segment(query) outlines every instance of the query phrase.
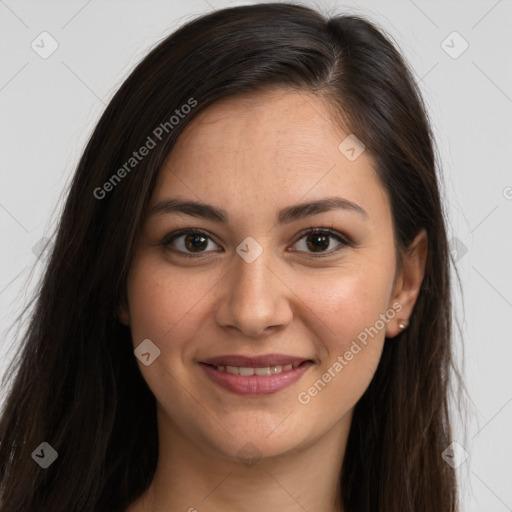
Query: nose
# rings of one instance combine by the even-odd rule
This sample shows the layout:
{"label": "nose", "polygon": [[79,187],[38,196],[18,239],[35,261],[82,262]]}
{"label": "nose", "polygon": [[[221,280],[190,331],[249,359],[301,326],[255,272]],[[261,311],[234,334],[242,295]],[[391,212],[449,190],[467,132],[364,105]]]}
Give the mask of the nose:
{"label": "nose", "polygon": [[234,257],[233,267],[223,281],[221,288],[219,302],[216,312],[217,324],[226,329],[237,330],[248,337],[256,338],[282,329],[291,322],[293,315],[291,304],[293,293],[280,275],[276,265],[272,265],[270,250],[265,250],[250,264],[237,254]]}

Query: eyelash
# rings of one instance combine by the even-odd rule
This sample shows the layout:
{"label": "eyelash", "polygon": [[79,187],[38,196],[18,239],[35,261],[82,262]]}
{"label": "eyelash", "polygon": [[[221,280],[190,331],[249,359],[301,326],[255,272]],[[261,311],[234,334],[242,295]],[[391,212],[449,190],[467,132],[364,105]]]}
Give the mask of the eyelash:
{"label": "eyelash", "polygon": [[[330,256],[334,253],[336,253],[345,246],[350,246],[351,242],[335,230],[328,228],[313,228],[313,227],[300,234],[300,236],[295,243],[296,243],[308,235],[327,235],[330,237],[334,238],[342,244],[337,249],[333,249],[319,253],[308,253],[315,258],[320,258]],[[206,232],[191,228],[187,228],[172,233],[166,236],[163,241],[162,244],[167,250],[172,242],[181,236],[190,234],[203,236],[213,241],[213,240]],[[197,258],[208,252],[190,253],[184,252],[180,250],[174,250],[181,256],[191,258]],[[302,252],[300,251],[292,251],[295,252]]]}

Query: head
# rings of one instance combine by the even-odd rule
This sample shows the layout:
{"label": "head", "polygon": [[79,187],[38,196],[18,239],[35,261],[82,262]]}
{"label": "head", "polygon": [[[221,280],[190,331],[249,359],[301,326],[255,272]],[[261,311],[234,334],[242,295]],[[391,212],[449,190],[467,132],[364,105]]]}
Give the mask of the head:
{"label": "head", "polygon": [[[430,127],[422,100],[409,70],[389,38],[369,22],[353,15],[325,18],[308,8],[281,4],[262,4],[214,12],[186,24],[152,50],[131,74],[109,104],[90,139],[75,174],[11,393],[2,418],[3,437],[0,452],[6,503],[21,510],[28,503],[14,491],[13,481],[55,500],[50,481],[98,509],[126,506],[146,489],[157,464],[158,425],[164,424],[219,459],[236,461],[249,442],[264,459],[303,449],[343,422],[350,430],[340,479],[345,510],[455,510],[455,477],[440,455],[451,439],[446,397],[451,360],[448,250]],[[211,386],[204,364],[226,354],[253,356],[271,353],[295,356],[308,365],[299,382],[277,393],[245,397]],[[29,462],[37,440],[46,438],[63,457],[43,475]],[[135,349],[146,339],[160,351],[149,366],[133,355]],[[19,394],[38,399],[19,403]],[[77,462],[82,456],[90,461],[87,468]]]}

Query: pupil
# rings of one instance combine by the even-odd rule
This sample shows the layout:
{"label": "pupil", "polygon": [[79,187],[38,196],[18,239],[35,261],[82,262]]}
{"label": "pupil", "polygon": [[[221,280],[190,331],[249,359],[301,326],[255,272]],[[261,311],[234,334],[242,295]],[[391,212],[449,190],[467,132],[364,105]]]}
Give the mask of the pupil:
{"label": "pupil", "polygon": [[[204,236],[196,234],[190,234],[186,236],[186,240],[185,242],[188,249],[194,248],[198,248],[202,249],[206,248],[207,244],[207,240]],[[188,243],[192,240],[194,240],[190,243]],[[202,241],[197,241],[200,239]]]}
{"label": "pupil", "polygon": [[[310,235],[312,238],[317,240],[317,241],[321,239],[322,241],[319,243],[313,243],[311,247],[308,241],[308,247],[311,249],[321,248],[325,248],[329,246],[328,242],[326,246],[325,247],[325,242],[328,238],[326,235],[322,234],[318,234],[316,235]],[[307,240],[310,240],[309,236]],[[323,241],[323,246],[322,244]]]}

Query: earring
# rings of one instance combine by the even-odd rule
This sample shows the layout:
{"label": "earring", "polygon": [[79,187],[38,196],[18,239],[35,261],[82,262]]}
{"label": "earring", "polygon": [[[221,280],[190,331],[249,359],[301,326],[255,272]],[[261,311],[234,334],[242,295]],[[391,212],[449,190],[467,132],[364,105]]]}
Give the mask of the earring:
{"label": "earring", "polygon": [[408,326],[408,322],[409,323],[407,319],[402,319],[401,321],[400,319],[398,325],[400,329],[404,329]]}

